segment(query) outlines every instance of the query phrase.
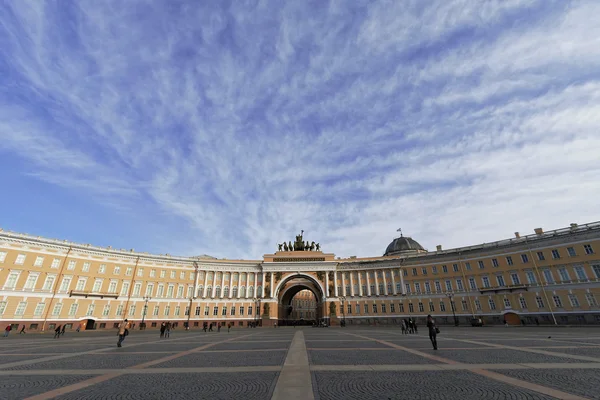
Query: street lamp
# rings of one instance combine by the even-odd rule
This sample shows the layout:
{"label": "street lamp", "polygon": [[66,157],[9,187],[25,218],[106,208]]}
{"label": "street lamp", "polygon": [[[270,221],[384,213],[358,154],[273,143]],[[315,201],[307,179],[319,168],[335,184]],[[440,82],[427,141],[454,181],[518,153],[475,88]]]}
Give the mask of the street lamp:
{"label": "street lamp", "polygon": [[342,296],[340,299],[342,303],[342,315],[343,313],[342,327],[345,327],[346,322],[345,317],[345,305],[346,297]]}
{"label": "street lamp", "polygon": [[455,312],[455,308],[453,300],[453,293],[449,292],[447,295],[450,301],[451,308],[453,313],[454,322],[455,326],[459,326],[459,322]]}
{"label": "street lamp", "polygon": [[146,329],[145,328],[145,318],[147,311],[148,303],[151,299],[151,297],[150,296],[146,296],[142,298],[145,302],[142,320],[140,326],[140,330]]}

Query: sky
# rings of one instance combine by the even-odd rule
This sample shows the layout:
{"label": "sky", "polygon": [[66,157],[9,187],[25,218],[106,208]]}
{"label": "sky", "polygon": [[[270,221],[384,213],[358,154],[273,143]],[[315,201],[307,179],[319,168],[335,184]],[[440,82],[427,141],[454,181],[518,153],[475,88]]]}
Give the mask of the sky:
{"label": "sky", "polygon": [[304,239],[320,243],[323,250],[341,256],[381,256],[399,228],[430,250],[472,245],[532,233],[534,228],[553,229],[600,220],[600,2],[551,0],[457,1],[218,1],[55,1],[19,0],[0,3],[0,228],[83,243],[155,253],[257,260],[304,230]]}

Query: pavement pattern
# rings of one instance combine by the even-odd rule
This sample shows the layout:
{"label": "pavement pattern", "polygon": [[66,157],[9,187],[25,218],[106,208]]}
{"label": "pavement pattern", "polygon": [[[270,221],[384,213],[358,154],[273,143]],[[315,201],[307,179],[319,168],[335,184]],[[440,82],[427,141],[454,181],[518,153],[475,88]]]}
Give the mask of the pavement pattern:
{"label": "pavement pattern", "polygon": [[600,328],[542,327],[443,327],[438,339],[439,350],[433,351],[425,329],[418,334],[402,335],[399,329],[390,327],[330,328],[235,328],[230,332],[173,331],[169,339],[160,339],[158,331],[132,331],[120,349],[116,347],[117,335],[114,331],[69,333],[58,339],[53,339],[53,333],[14,335],[0,339],[0,399],[223,399],[345,399],[411,399],[600,399]]}

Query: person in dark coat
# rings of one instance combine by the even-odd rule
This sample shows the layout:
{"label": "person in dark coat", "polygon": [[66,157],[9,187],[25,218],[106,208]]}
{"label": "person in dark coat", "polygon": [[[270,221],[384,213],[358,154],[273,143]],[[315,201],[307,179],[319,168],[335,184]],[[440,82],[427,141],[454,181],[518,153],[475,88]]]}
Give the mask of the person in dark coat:
{"label": "person in dark coat", "polygon": [[54,338],[59,338],[61,333],[61,325],[58,325],[56,329],[55,328],[55,333]]}
{"label": "person in dark coat", "polygon": [[427,315],[427,325],[429,332],[429,337],[431,342],[433,346],[433,349],[436,350],[438,349],[437,342],[437,328],[435,324],[435,322],[431,315]]}

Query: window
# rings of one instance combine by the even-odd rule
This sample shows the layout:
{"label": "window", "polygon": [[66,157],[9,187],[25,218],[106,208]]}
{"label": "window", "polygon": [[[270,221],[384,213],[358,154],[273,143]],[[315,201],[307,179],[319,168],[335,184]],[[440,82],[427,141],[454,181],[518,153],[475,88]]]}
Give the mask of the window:
{"label": "window", "polygon": [[464,289],[463,284],[461,279],[456,279],[456,284],[458,292],[459,291],[463,291]]}
{"label": "window", "polygon": [[412,313],[414,312],[414,307],[413,303],[409,303],[409,312]]}
{"label": "window", "polygon": [[[409,283],[405,283],[406,293],[411,293],[410,283],[409,285]],[[599,267],[600,269],[600,266]]]}
{"label": "window", "polygon": [[435,308],[434,303],[430,301],[429,304],[429,311],[431,312],[435,312]]}
{"label": "window", "polygon": [[580,307],[580,304],[576,295],[573,294],[569,294],[569,300],[571,304],[572,307]]}
{"label": "window", "polygon": [[181,272],[180,273],[180,279],[183,280],[185,279],[185,272],[183,271]]}
{"label": "window", "polygon": [[[204,314],[205,316],[209,316],[209,306],[205,306],[204,309]],[[249,307],[249,313],[251,313],[251,307]]]}
{"label": "window", "polygon": [[479,269],[484,269],[485,267],[484,262],[480,260],[479,262],[478,260],[478,265]]}
{"label": "window", "polygon": [[442,291],[440,282],[439,281],[435,281],[434,283],[436,292],[440,292]]}
{"label": "window", "polygon": [[399,312],[403,313],[405,312],[404,305],[405,304],[401,303],[399,305]]}
{"label": "window", "polygon": [[597,306],[597,303],[595,297],[593,293],[586,293],[585,296],[586,296],[586,300],[589,306]]}
{"label": "window", "polygon": [[20,302],[17,307],[15,311],[15,315],[18,316],[23,316],[27,305],[27,302]]}
{"label": "window", "polygon": [[148,284],[147,285],[145,295],[151,297],[153,294],[154,284],[150,283]]}
{"label": "window", "polygon": [[462,300],[461,303],[462,307],[462,311],[467,311],[468,309],[468,304],[466,300]]}
{"label": "window", "polygon": [[117,281],[111,281],[109,285],[108,292],[111,293],[116,293],[117,291]]}
{"label": "window", "polygon": [[158,316],[159,314],[159,307],[157,304],[155,307],[154,305],[153,312],[153,316]]}
{"label": "window", "polygon": [[62,261],[58,258],[54,258],[51,264],[51,268],[59,268],[60,264],[60,261]]}
{"label": "window", "polygon": [[425,292],[427,293],[431,293],[431,287],[430,282],[426,281],[428,282],[425,282]]}
{"label": "window", "polygon": [[232,306],[231,310],[230,315],[235,316],[235,312],[236,310],[235,306]]}
{"label": "window", "polygon": [[536,296],[536,303],[539,309],[540,308],[544,308],[545,306],[543,300],[541,296]]}
{"label": "window", "polygon": [[423,313],[424,311],[424,306],[422,302],[420,302],[418,303],[419,311],[419,312]]}
{"label": "window", "polygon": [[489,304],[490,310],[496,310],[496,305],[494,300],[490,298],[489,300],[488,298],[488,302]]}
{"label": "window", "polygon": [[133,295],[134,296],[140,296],[141,288],[142,283],[138,282],[134,284]]}
{"label": "window", "polygon": [[95,280],[92,290],[92,292],[100,292],[100,291],[102,284],[102,280]]}
{"label": "window", "polygon": [[465,262],[465,266],[466,270],[470,271],[472,269],[471,266],[470,262]]}
{"label": "window", "polygon": [[[95,310],[95,306],[94,304],[90,304],[88,307],[86,315],[90,315],[89,316],[93,315],[93,314]],[[132,307],[134,307],[133,305]],[[130,314],[131,316],[131,313]]]}
{"label": "window", "polygon": [[475,279],[472,277],[470,277],[469,280],[469,285],[471,289],[477,289],[477,287]]}
{"label": "window", "polygon": [[583,281],[588,281],[587,276],[585,272],[585,270],[583,266],[575,266],[574,269],[577,276],[578,280]]}
{"label": "window", "polygon": [[387,312],[386,309],[386,304],[381,304],[381,311],[382,313],[386,313]]}
{"label": "window", "polygon": [[52,290],[54,282],[56,278],[56,277],[52,275],[48,275],[50,276],[47,276],[43,287],[42,289],[47,291]]}
{"label": "window", "polygon": [[180,314],[180,308],[181,308],[180,306],[176,306],[175,309],[174,315],[177,316],[181,315]]}
{"label": "window", "polygon": [[74,303],[70,306],[68,315],[71,316],[75,316],[77,312],[78,308],[78,304],[76,303]]}
{"label": "window", "polygon": [[498,267],[499,265],[498,260],[494,258],[493,260],[492,258],[492,263],[493,267]]}
{"label": "window", "polygon": [[446,265],[443,265],[442,268],[443,273],[447,273],[448,271],[448,269]]}
{"label": "window", "polygon": [[150,272],[149,276],[153,278],[153,276],[154,278],[156,274],[156,270],[155,269],[151,269]]}
{"label": "window", "polygon": [[458,264],[453,264],[453,270],[454,272],[458,272],[459,270]]}
{"label": "window", "polygon": [[160,276],[161,278],[165,278],[166,274],[166,271],[165,270],[161,270],[160,272]]}
{"label": "window", "polygon": [[19,265],[23,265],[25,261],[26,257],[26,255],[24,254],[19,254],[16,259],[15,262],[15,264]]}
{"label": "window", "polygon": [[213,309],[213,316],[218,316],[218,306],[214,306]]}
{"label": "window", "polygon": [[373,312],[375,315],[378,311],[377,304],[373,304],[372,307]]}
{"label": "window", "polygon": [[482,276],[483,287],[485,288],[489,288],[490,286],[489,278],[484,276],[483,278]]}
{"label": "window", "polygon": [[596,279],[600,279],[600,264],[595,264],[593,265],[592,266],[593,270],[596,277]]}
{"label": "window", "polygon": [[497,275],[496,277],[498,285],[498,286],[503,287],[501,286],[506,286],[504,278],[502,275]]}
{"label": "window", "polygon": [[33,274],[31,273],[30,273],[25,284],[25,285],[24,289],[28,289],[31,290],[35,288],[35,284],[38,278],[38,273]]}
{"label": "window", "polygon": [[227,314],[227,306],[223,306],[222,309],[222,316],[226,316]]}
{"label": "window", "polygon": [[128,267],[127,266],[125,275],[127,276],[131,276],[133,271],[134,270],[130,267]]}
{"label": "window", "polygon": [[526,273],[527,279],[529,284],[535,284],[536,282],[535,273],[534,275],[533,271],[526,271]]}
{"label": "window", "polygon": [[[183,297],[183,293],[184,287],[180,285],[178,287],[178,292],[177,297],[181,298]],[[227,290],[228,292],[228,288],[226,288]]]}
{"label": "window", "polygon": [[7,252],[1,251],[0,252],[0,263],[2,263],[6,260]]}
{"label": "window", "polygon": [[482,307],[480,301],[477,299],[475,299],[474,302],[476,309],[477,310],[481,311],[482,309]]}
{"label": "window", "polygon": [[41,316],[43,313],[45,307],[45,303],[38,303],[34,311],[34,316]]}
{"label": "window", "polygon": [[89,262],[85,262],[83,265],[82,270],[84,272],[89,272],[90,268],[90,264]]}
{"label": "window", "polygon": [[521,257],[522,263],[527,263],[529,262],[528,255],[526,254],[521,254]]}
{"label": "window", "polygon": [[384,295],[385,294],[384,290],[384,286],[383,284],[379,284],[379,293],[380,295]]}
{"label": "window", "polygon": [[440,301],[440,310],[441,312],[445,312],[446,311],[446,307],[444,302],[442,301]]}
{"label": "window", "polygon": [[421,287],[419,282],[415,282],[417,283],[414,283],[415,288],[415,292],[417,293],[421,293]]}
{"label": "window", "polygon": [[121,295],[127,296],[129,292],[130,283],[128,282],[123,282],[121,291]]}
{"label": "window", "polygon": [[508,265],[513,265],[513,263],[514,265],[513,260],[511,256],[507,256],[506,259]]}
{"label": "window", "polygon": [[99,267],[99,272],[100,274],[104,274],[106,270],[106,266],[105,264],[101,264]]}
{"label": "window", "polygon": [[545,259],[544,253],[542,251],[538,251],[537,254],[538,260],[540,261],[544,261]]}
{"label": "window", "polygon": [[175,271],[170,271],[170,277],[171,279],[175,279],[176,273]]}
{"label": "window", "polygon": [[[591,245],[590,244],[586,244],[585,246],[584,244],[584,250],[586,255],[590,255],[595,253],[594,252]],[[0,258],[1,260],[1,256]]]}
{"label": "window", "polygon": [[76,266],[76,261],[74,260],[70,260],[72,261],[69,261],[67,268],[69,270],[74,270]]}
{"label": "window", "polygon": [[554,295],[553,298],[555,305],[558,308],[562,308],[562,302],[559,295]]}
{"label": "window", "polygon": [[164,316],[169,316],[170,312],[170,305],[168,305],[164,307]]}
{"label": "window", "polygon": [[568,247],[567,250],[569,256],[571,257],[575,257],[577,255],[575,249],[572,247]]}
{"label": "window", "polygon": [[558,250],[556,249],[555,249],[551,251],[552,255],[552,258],[555,259],[560,259],[560,254]]}
{"label": "window", "polygon": [[518,273],[514,272],[512,273],[511,274],[511,280],[513,285],[519,285],[520,283],[520,281]]}
{"label": "window", "polygon": [[109,306],[108,304],[104,306],[102,315],[105,316],[109,316],[110,312],[110,304]]}
{"label": "window", "polygon": [[229,288],[227,285],[225,288],[224,286],[223,295],[226,298],[230,297],[229,296]]}
{"label": "window", "polygon": [[392,303],[390,305],[390,311],[391,313],[395,313],[395,305],[396,304]]}
{"label": "window", "polygon": [[426,267],[422,267],[422,275],[427,275],[427,269]]}
{"label": "window", "polygon": [[35,262],[34,261],[34,266],[38,266],[38,267],[43,265],[43,263],[44,257],[40,256],[37,256]]}
{"label": "window", "polygon": [[544,277],[546,281],[546,283],[554,283],[554,280],[552,274],[550,270],[547,269],[543,271]]}
{"label": "window", "polygon": [[566,268],[565,267],[561,267],[560,269],[559,267],[559,273],[561,280],[561,281],[566,282],[570,281],[570,279]]}
{"label": "window", "polygon": [[4,286],[5,288],[12,289],[16,287],[16,284],[20,274],[20,272],[12,271],[14,272],[10,272],[6,282]]}
{"label": "window", "polygon": [[451,281],[450,280],[446,280],[445,283],[446,289],[447,291],[451,291],[453,290]]}
{"label": "window", "polygon": [[[129,310],[129,314],[128,315],[133,317],[134,316],[135,316],[136,311],[136,307],[135,305],[131,305]],[[165,307],[168,309],[169,307],[170,306]],[[166,315],[168,315],[167,313]]]}
{"label": "window", "polygon": [[510,299],[506,298],[503,299],[503,300],[505,308],[511,308],[511,306]]}
{"label": "window", "polygon": [[519,298],[520,307],[523,309],[527,309],[527,306],[526,299],[522,297]]}
{"label": "window", "polygon": [[232,292],[232,296],[233,298],[237,298],[238,296],[238,289],[236,285],[234,288],[233,286]]}
{"label": "window", "polygon": [[169,298],[173,298],[174,291],[174,287],[173,285],[169,285],[167,289],[167,293],[166,297]]}
{"label": "window", "polygon": [[119,275],[120,273],[120,266],[115,266],[113,270],[113,274],[115,275]]}
{"label": "window", "polygon": [[117,306],[117,310],[116,314],[117,316],[121,316],[123,315],[124,307],[123,305],[119,305]]}
{"label": "window", "polygon": [[432,272],[433,274],[437,274],[438,272],[437,270],[437,266],[432,266]]}

